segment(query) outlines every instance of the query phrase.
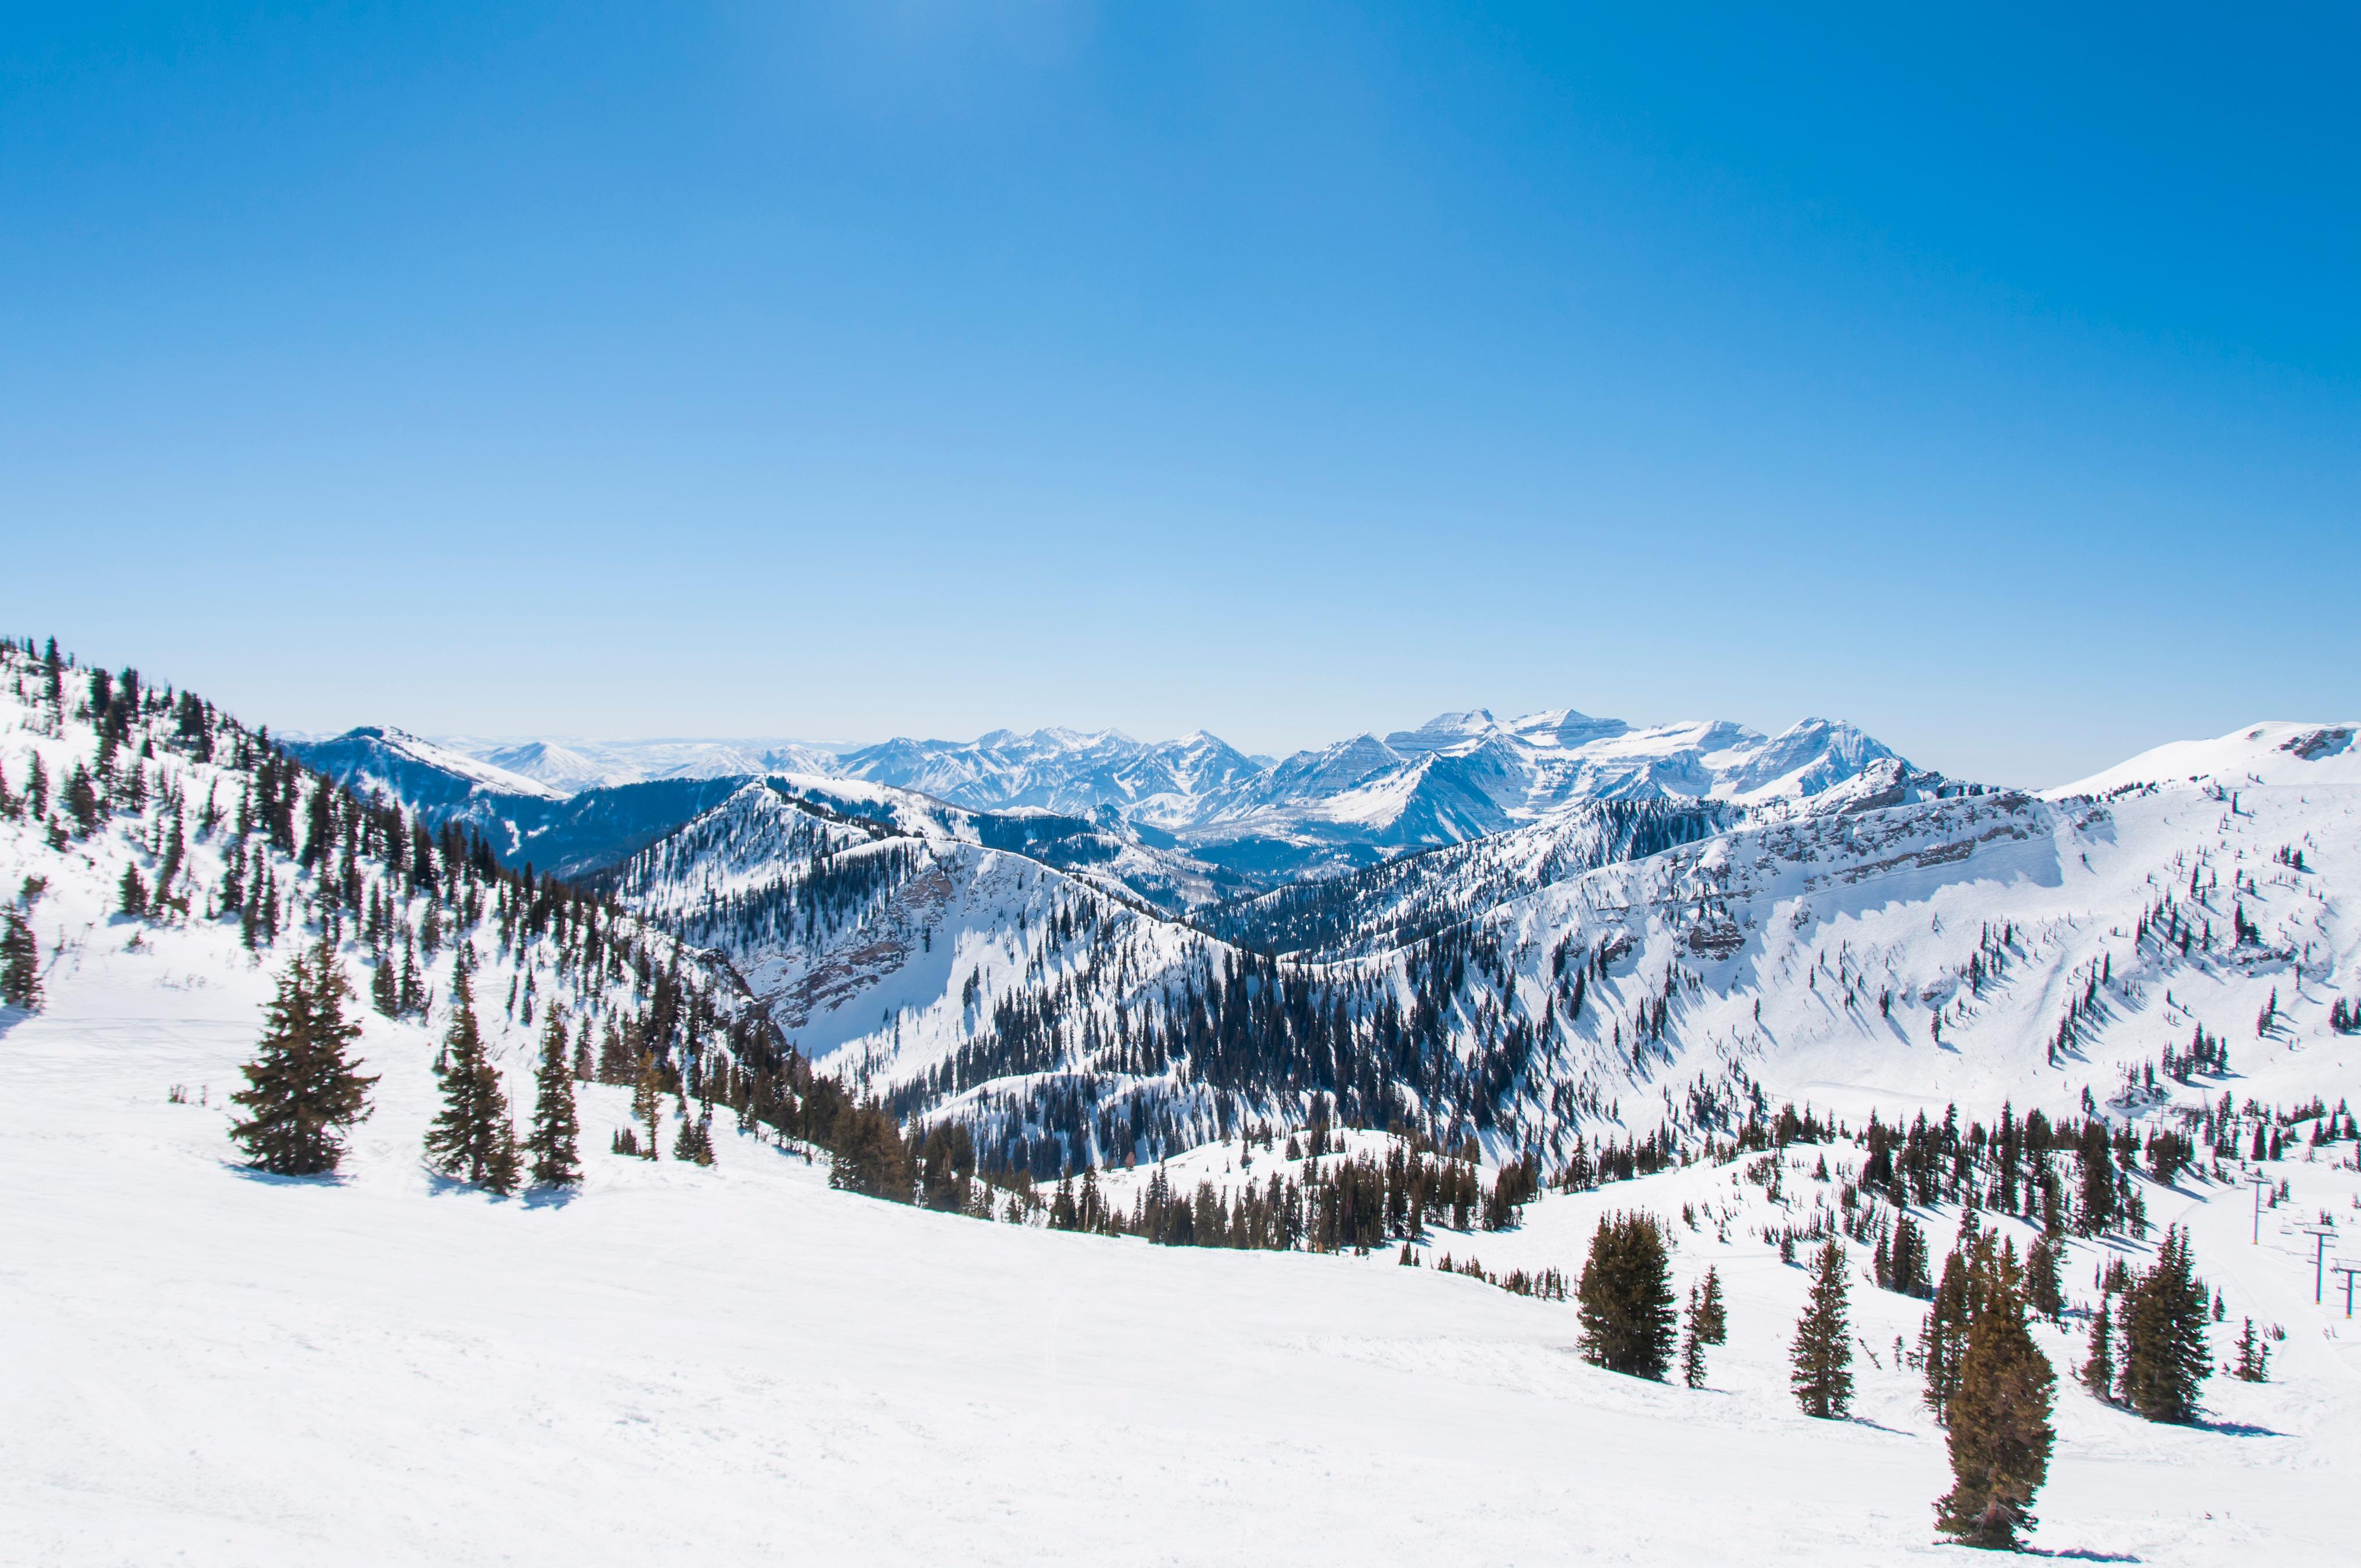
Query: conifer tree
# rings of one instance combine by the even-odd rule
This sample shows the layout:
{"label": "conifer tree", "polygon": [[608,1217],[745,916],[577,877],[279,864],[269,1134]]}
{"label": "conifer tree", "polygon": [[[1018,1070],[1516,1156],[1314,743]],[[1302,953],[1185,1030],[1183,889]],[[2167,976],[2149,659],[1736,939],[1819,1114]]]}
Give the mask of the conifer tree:
{"label": "conifer tree", "polygon": [[653,1055],[642,1052],[634,1080],[632,1106],[634,1120],[645,1124],[647,1131],[642,1157],[653,1162],[660,1158],[659,1140],[662,1113],[660,1076]]}
{"label": "conifer tree", "polygon": [[2194,1276],[2186,1232],[2177,1226],[2169,1228],[2155,1265],[2138,1278],[2124,1305],[2121,1387],[2123,1401],[2144,1418],[2155,1421],[2183,1424],[2195,1420],[2200,1383],[2212,1373],[2211,1353],[2206,1341],[2207,1291]]}
{"label": "conifer tree", "polygon": [[1947,1256],[1940,1284],[1937,1287],[1920,1337],[1920,1355],[1927,1379],[1923,1400],[1940,1421],[1955,1384],[1958,1361],[1963,1354],[1970,1314],[1969,1264],[1957,1248]]}
{"label": "conifer tree", "polygon": [[27,918],[14,908],[5,911],[5,930],[0,930],[0,1004],[32,1012],[38,1010],[42,1003],[38,941]]}
{"label": "conifer tree", "polygon": [[2234,1376],[2242,1380],[2256,1383],[2268,1381],[2269,1348],[2257,1332],[2251,1316],[2244,1320],[2242,1331],[2235,1343],[2236,1360],[2233,1368]]}
{"label": "conifer tree", "polygon": [[2099,1310],[2092,1322],[2087,1343],[2087,1357],[2080,1371],[2081,1378],[2090,1392],[2102,1400],[2111,1402],[2114,1399],[2116,1377],[2111,1302],[2103,1295]]}
{"label": "conifer tree", "polygon": [[572,1072],[567,1058],[566,1034],[562,1017],[554,1008],[547,1015],[542,1040],[542,1055],[536,1076],[536,1096],[529,1146],[532,1180],[542,1185],[566,1187],[579,1184],[581,1173],[578,1153],[578,1121]]}
{"label": "conifer tree", "polygon": [[2065,1303],[2058,1266],[2058,1249],[2045,1237],[2038,1237],[2029,1245],[2026,1257],[2026,1306],[2038,1316],[2054,1321],[2063,1316]]}
{"label": "conifer tree", "polygon": [[1703,1330],[1704,1309],[1700,1285],[1691,1285],[1680,1346],[1680,1365],[1685,1385],[1691,1388],[1702,1387],[1706,1376],[1705,1340]]}
{"label": "conifer tree", "polygon": [[1576,1293],[1582,1328],[1581,1352],[1585,1359],[1608,1370],[1663,1381],[1670,1366],[1675,1347],[1676,1316],[1663,1227],[1653,1214],[1635,1212],[1605,1216],[1594,1233]]}
{"label": "conifer tree", "polygon": [[229,1097],[247,1113],[230,1131],[254,1168],[276,1174],[303,1176],[332,1173],[343,1156],[341,1130],[357,1124],[368,1114],[367,1092],[377,1078],[361,1074],[345,1054],[362,1031],[345,1018],[342,1005],[350,993],[342,970],[324,943],[295,955],[266,1011],[265,1032],[253,1060],[242,1069],[249,1087]]}
{"label": "conifer tree", "polygon": [[1844,1250],[1832,1237],[1824,1243],[1816,1260],[1814,1282],[1791,1347],[1791,1386],[1804,1413],[1820,1419],[1841,1419],[1849,1410],[1852,1387],[1850,1338],[1847,1315],[1847,1288]]}
{"label": "conifer tree", "polygon": [[487,1058],[473,1006],[471,979],[463,968],[456,976],[453,1020],[445,1038],[444,1108],[424,1135],[429,1163],[445,1175],[504,1194],[515,1190],[519,1163],[508,1104],[497,1068]]}
{"label": "conifer tree", "polygon": [[1727,1335],[1727,1317],[1725,1300],[1716,1267],[1709,1266],[1702,1280],[1698,1304],[1698,1335],[1702,1343],[1718,1346],[1725,1343]]}
{"label": "conifer tree", "polygon": [[914,1187],[907,1147],[895,1120],[873,1102],[851,1107],[840,1121],[830,1174],[830,1186],[902,1203],[912,1202]]}
{"label": "conifer tree", "polygon": [[2053,1439],[2049,1423],[2054,1374],[2027,1331],[2023,1299],[2008,1260],[1992,1263],[1987,1253],[1980,1261],[1975,1309],[1948,1410],[1948,1445],[1955,1488],[1938,1503],[1938,1528],[1973,1547],[2015,1548],[2019,1531],[2033,1526],[2030,1502],[2044,1480]]}

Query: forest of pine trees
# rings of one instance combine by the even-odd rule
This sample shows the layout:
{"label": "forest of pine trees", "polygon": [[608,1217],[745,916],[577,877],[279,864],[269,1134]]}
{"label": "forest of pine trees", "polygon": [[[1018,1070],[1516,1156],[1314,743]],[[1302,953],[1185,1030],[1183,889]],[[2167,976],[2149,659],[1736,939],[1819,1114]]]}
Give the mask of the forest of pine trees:
{"label": "forest of pine trees", "polygon": [[[269,738],[192,694],[158,686],[135,672],[84,668],[55,648],[0,641],[0,674],[29,712],[33,735],[82,748],[69,762],[28,759],[21,780],[0,781],[0,818],[30,824],[59,850],[105,834],[131,856],[112,901],[125,916],[149,925],[222,922],[258,956],[319,948],[368,971],[365,995],[380,1014],[415,1022],[441,1021],[442,992],[459,963],[489,951],[513,971],[508,1021],[525,1025],[563,996],[571,997],[584,1034],[623,1042],[620,1081],[631,1082],[643,1060],[662,1088],[709,1110],[721,1102],[748,1124],[825,1146],[845,1097],[797,1054],[725,968],[708,966],[607,896],[500,862],[481,838],[373,796],[365,797],[303,766]],[[40,953],[28,912],[41,891],[35,878],[7,910],[0,944],[0,1001],[19,1008],[40,1003]],[[275,1025],[266,1046],[271,1063],[287,1048]],[[197,875],[199,848],[221,868]]]}

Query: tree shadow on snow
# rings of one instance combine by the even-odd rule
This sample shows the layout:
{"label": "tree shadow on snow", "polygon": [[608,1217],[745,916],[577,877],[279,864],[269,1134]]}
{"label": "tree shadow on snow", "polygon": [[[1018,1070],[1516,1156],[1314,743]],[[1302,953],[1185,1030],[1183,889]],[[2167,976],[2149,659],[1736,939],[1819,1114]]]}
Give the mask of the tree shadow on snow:
{"label": "tree shadow on snow", "polygon": [[2200,1419],[2190,1423],[2195,1429],[2218,1434],[2243,1437],[2282,1437],[2288,1435],[2270,1429],[2251,1423],[2225,1420],[2215,1420]]}
{"label": "tree shadow on snow", "polygon": [[2133,1553],[2107,1552],[2087,1548],[2048,1549],[2028,1546],[2019,1549],[2023,1555],[2062,1560],[2104,1563],[2141,1563],[2145,1560]]}
{"label": "tree shadow on snow", "polygon": [[299,1176],[270,1172],[230,1160],[222,1160],[221,1168],[239,1178],[263,1185],[305,1188],[310,1187],[343,1187],[350,1184],[350,1179],[339,1172]]}

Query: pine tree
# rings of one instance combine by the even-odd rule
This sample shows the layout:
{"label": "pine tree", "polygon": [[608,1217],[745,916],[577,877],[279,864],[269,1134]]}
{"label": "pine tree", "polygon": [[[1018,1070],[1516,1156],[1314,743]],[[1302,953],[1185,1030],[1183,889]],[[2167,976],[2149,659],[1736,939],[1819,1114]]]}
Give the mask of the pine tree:
{"label": "pine tree", "polygon": [[252,1167],[279,1175],[307,1176],[333,1172],[343,1156],[340,1132],[368,1115],[367,1091],[378,1079],[359,1073],[345,1053],[362,1031],[344,1018],[343,1004],[350,992],[343,972],[324,943],[292,959],[266,1013],[266,1026],[254,1060],[242,1069],[249,1087],[229,1097],[248,1114],[232,1127],[230,1136],[243,1147]]}
{"label": "pine tree", "polygon": [[873,1102],[851,1107],[840,1121],[838,1141],[831,1168],[830,1186],[902,1203],[912,1202],[914,1187],[907,1147],[895,1120]]}
{"label": "pine tree", "polygon": [[1956,1486],[1938,1505],[1937,1527],[1971,1546],[2006,1549],[2016,1545],[2018,1532],[2034,1525],[2030,1501],[2044,1481],[2054,1437],[2049,1423],[2054,1374],[2027,1331],[2024,1304],[2009,1261],[1989,1262],[1988,1252],[1981,1263],[1975,1309],[1948,1410],[1948,1446]]}
{"label": "pine tree", "polygon": [[544,1185],[567,1187],[578,1184],[582,1177],[577,1151],[578,1124],[572,1072],[567,1058],[566,1035],[562,1018],[554,1008],[547,1016],[542,1040],[542,1056],[536,1077],[536,1097],[529,1145],[532,1180]]}
{"label": "pine tree", "polygon": [[2099,1311],[2092,1321],[2088,1339],[2087,1358],[2080,1370],[2080,1376],[2090,1392],[2102,1400],[2112,1402],[2114,1398],[2116,1376],[2111,1302],[2103,1295]]}
{"label": "pine tree", "polygon": [[444,1108],[425,1135],[425,1149],[430,1163],[444,1174],[503,1194],[515,1190],[518,1162],[508,1103],[497,1068],[487,1058],[473,1006],[471,980],[463,968],[456,978],[454,1016],[445,1039]]}
{"label": "pine tree", "polygon": [[662,1115],[661,1080],[653,1056],[642,1052],[633,1081],[632,1118],[646,1126],[646,1146],[641,1152],[642,1157],[653,1162],[660,1158],[659,1138]]}
{"label": "pine tree", "polygon": [[1920,1355],[1926,1376],[1924,1403],[1941,1421],[1956,1381],[1957,1365],[1964,1352],[1966,1331],[1970,1317],[1968,1262],[1957,1249],[1947,1256],[1941,1280],[1935,1292],[1920,1337]]}
{"label": "pine tree", "polygon": [[1820,1419],[1840,1419],[1848,1413],[1852,1390],[1850,1338],[1847,1316],[1847,1288],[1844,1250],[1832,1237],[1824,1243],[1816,1260],[1814,1283],[1791,1347],[1791,1386],[1804,1413]]}
{"label": "pine tree", "polygon": [[400,1016],[401,1011],[398,985],[390,956],[380,955],[373,968],[370,985],[372,1004],[381,1015],[391,1018]]}
{"label": "pine tree", "polygon": [[10,909],[5,913],[5,931],[0,931],[0,1004],[32,1012],[39,1009],[42,1000],[38,941],[27,920],[17,910]]}
{"label": "pine tree", "polygon": [[2147,1420],[2183,1424],[2195,1420],[2200,1385],[2212,1372],[2211,1354],[2205,1337],[2208,1292],[2195,1277],[2186,1233],[2178,1226],[2169,1230],[2155,1265],[2139,1277],[2125,1304],[2122,1326],[2124,1343],[2121,1387],[2123,1401]]}
{"label": "pine tree", "polygon": [[126,864],[118,886],[118,913],[135,918],[143,916],[148,913],[148,889],[139,875],[136,865]]}
{"label": "pine tree", "polygon": [[2044,1236],[2032,1242],[2026,1255],[2026,1306],[2039,1316],[2055,1321],[2064,1314],[2065,1303],[2058,1266],[2058,1249]]}
{"label": "pine tree", "polygon": [[1702,1343],[1718,1346],[1725,1343],[1727,1336],[1727,1316],[1724,1297],[1716,1268],[1709,1266],[1702,1280],[1698,1307],[1698,1335]]}
{"label": "pine tree", "polygon": [[1706,1376],[1705,1339],[1703,1330],[1704,1307],[1700,1286],[1693,1285],[1690,1289],[1680,1346],[1680,1364],[1684,1384],[1690,1388],[1702,1387]]}
{"label": "pine tree", "polygon": [[2244,1381],[2257,1383],[2268,1381],[2269,1348],[2257,1332],[2251,1316],[2244,1320],[2242,1331],[2235,1343],[2236,1361],[2233,1369],[2234,1376]]}
{"label": "pine tree", "polygon": [[1663,1381],[1671,1365],[1675,1341],[1675,1300],[1671,1288],[1664,1234],[1653,1214],[1635,1212],[1606,1215],[1594,1233],[1577,1290],[1583,1358],[1608,1370]]}

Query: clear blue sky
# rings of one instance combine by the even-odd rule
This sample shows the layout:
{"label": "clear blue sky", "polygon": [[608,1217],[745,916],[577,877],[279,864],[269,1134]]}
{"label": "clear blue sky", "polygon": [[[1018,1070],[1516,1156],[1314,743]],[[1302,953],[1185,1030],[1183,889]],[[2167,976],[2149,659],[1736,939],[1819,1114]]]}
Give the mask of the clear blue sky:
{"label": "clear blue sky", "polygon": [[0,623],[187,684],[286,729],[388,721],[427,731],[957,736],[1047,723],[1216,733],[1271,751],[1470,706],[1784,724],[1810,713],[1854,719],[1925,764],[2009,783],[2054,783],[2158,741],[2265,718],[2355,717],[2361,591],[2361,34],[2345,8],[1773,7],[1615,18],[1559,6],[604,4],[12,7],[0,49]]}

